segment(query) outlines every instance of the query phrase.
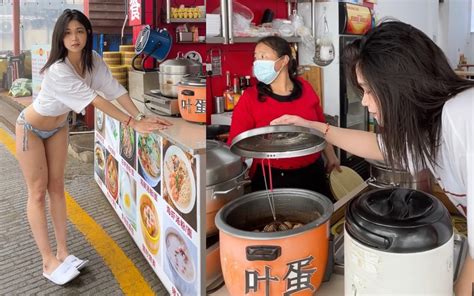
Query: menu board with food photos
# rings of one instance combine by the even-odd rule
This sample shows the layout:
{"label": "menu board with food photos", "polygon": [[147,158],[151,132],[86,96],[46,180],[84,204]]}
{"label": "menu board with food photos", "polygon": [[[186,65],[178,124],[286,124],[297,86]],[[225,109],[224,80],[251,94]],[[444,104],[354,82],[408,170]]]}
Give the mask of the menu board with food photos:
{"label": "menu board with food photos", "polygon": [[96,181],[144,256],[171,295],[200,295],[203,283],[200,254],[200,237],[198,233],[198,204],[199,196],[198,175],[201,157],[189,154],[174,143],[157,133],[141,134],[96,109],[95,119],[94,173]]}

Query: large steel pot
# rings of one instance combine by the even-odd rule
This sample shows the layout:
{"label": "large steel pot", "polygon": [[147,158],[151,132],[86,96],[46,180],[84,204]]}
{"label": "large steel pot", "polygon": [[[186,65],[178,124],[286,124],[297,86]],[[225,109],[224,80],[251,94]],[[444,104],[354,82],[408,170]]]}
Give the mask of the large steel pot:
{"label": "large steel pot", "polygon": [[165,96],[172,97],[178,97],[177,85],[184,77],[191,76],[199,76],[202,72],[202,64],[196,61],[182,57],[183,56],[178,55],[177,59],[170,59],[165,61],[159,65],[159,81],[160,89],[161,93]]}
{"label": "large steel pot", "polygon": [[[319,287],[323,279],[328,259],[329,237],[329,219],[333,212],[333,205],[328,198],[318,193],[306,190],[289,188],[273,189],[275,207],[278,219],[282,221],[302,222],[303,226],[291,230],[275,232],[255,232],[254,229],[260,229],[266,224],[273,221],[266,191],[259,191],[248,194],[229,203],[220,210],[216,217],[216,224],[219,230],[221,264],[226,286],[230,294],[234,296],[246,294],[250,292],[254,295],[282,295],[296,288],[302,289],[297,295],[312,295]],[[272,277],[270,281],[260,283],[260,278]],[[304,285],[293,286],[293,283],[304,283]]]}
{"label": "large steel pot", "polygon": [[220,142],[212,140],[207,140],[206,143],[206,232],[207,236],[217,233],[217,229],[215,225],[215,216],[219,209],[232,200],[243,195],[244,191],[244,185],[251,182],[245,179],[248,168],[242,161],[240,157],[234,154],[225,146]]}
{"label": "large steel pot", "polygon": [[399,187],[406,188],[415,189],[427,192],[431,192],[431,187],[430,176],[428,172],[419,173],[415,176],[411,175],[410,172],[398,169],[392,169],[390,166],[383,162],[369,159],[365,159],[370,165],[370,174],[369,185],[379,188],[388,188]]}

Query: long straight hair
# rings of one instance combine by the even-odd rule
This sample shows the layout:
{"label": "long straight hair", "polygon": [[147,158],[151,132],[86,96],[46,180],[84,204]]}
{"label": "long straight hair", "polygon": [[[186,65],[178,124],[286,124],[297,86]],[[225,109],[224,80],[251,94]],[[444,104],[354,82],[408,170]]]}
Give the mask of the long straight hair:
{"label": "long straight hair", "polygon": [[[297,62],[293,55],[290,44],[284,39],[280,37],[276,36],[269,36],[261,39],[257,42],[257,45],[262,43],[273,49],[276,53],[279,58],[285,55],[289,57],[288,67],[288,71],[290,79],[296,85],[298,82],[296,78],[297,72]],[[266,97],[268,93],[272,93],[271,86],[259,81],[257,85],[258,95],[258,101],[264,102]]]}
{"label": "long straight hair", "polygon": [[357,80],[356,70],[363,75],[370,89],[375,96],[382,122],[381,135],[385,147],[384,156],[391,166],[409,169],[409,158],[412,158],[414,170],[420,170],[428,167],[428,162],[433,168],[437,165],[436,160],[440,143],[441,121],[443,106],[447,101],[461,92],[474,86],[474,82],[458,77],[450,66],[446,57],[440,48],[428,37],[424,33],[410,25],[397,21],[382,22],[363,37],[355,41],[344,49],[343,58],[347,73],[353,85],[362,92]]}
{"label": "long straight hair", "polygon": [[84,74],[86,70],[91,71],[93,67],[92,50],[92,26],[88,18],[81,12],[77,10],[66,9],[59,17],[55,25],[52,38],[51,52],[45,65],[40,72],[41,74],[53,64],[58,61],[64,62],[65,58],[67,57],[68,51],[64,45],[64,41],[65,32],[70,21],[75,20],[82,24],[85,28],[87,36],[86,44],[81,55],[81,61],[83,65],[83,69],[81,74]]}

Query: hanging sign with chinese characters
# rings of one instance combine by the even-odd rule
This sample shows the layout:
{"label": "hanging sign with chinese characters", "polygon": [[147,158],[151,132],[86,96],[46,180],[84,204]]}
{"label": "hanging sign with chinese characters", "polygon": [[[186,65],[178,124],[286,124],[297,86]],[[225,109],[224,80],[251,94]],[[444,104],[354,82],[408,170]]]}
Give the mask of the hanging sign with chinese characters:
{"label": "hanging sign with chinese characters", "polygon": [[129,26],[137,26],[142,24],[143,23],[142,18],[143,14],[142,7],[142,0],[129,0],[128,3],[129,3],[128,8],[128,15],[129,23],[128,21]]}

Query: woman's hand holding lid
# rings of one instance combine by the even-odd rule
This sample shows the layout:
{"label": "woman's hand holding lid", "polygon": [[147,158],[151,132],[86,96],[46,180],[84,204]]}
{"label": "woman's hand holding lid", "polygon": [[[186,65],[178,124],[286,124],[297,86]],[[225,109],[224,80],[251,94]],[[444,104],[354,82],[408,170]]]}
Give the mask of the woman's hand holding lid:
{"label": "woman's hand holding lid", "polygon": [[284,115],[270,122],[270,125],[295,125],[305,127],[311,127],[311,121],[302,118],[302,117],[294,115]]}

